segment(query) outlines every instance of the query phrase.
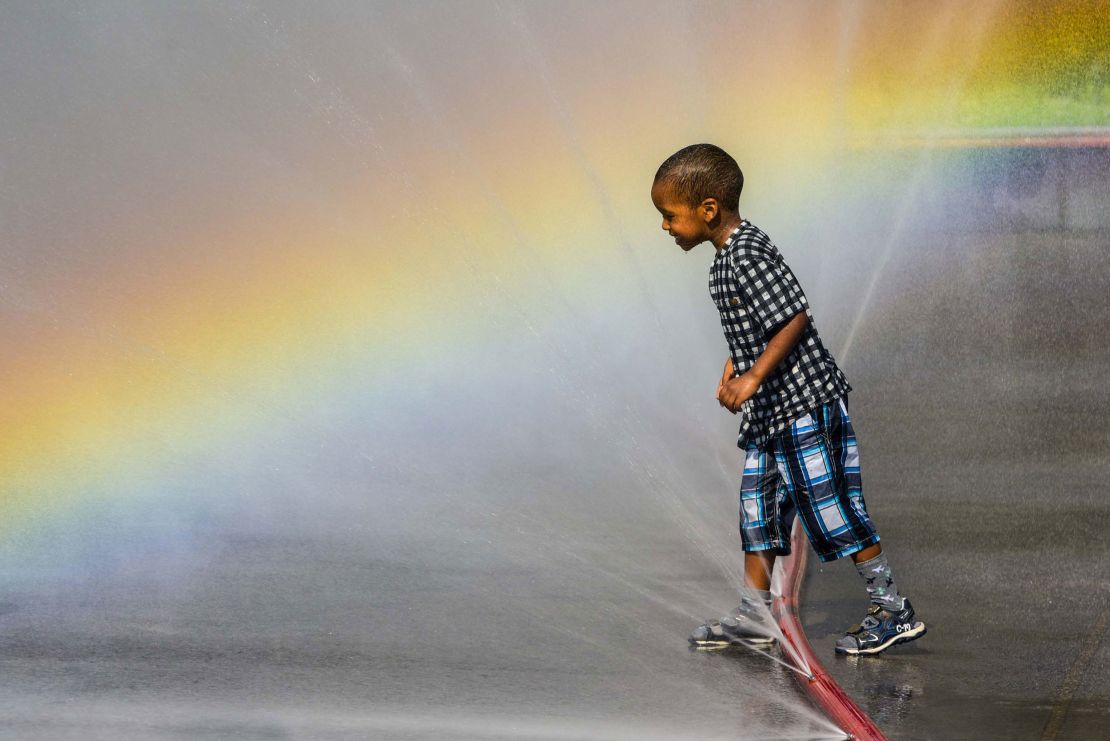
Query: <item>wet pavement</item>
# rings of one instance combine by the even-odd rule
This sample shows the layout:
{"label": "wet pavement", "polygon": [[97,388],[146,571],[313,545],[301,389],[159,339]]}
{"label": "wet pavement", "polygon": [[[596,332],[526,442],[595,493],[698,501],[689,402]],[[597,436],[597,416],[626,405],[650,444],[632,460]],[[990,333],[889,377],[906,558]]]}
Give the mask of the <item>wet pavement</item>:
{"label": "wet pavement", "polygon": [[205,541],[210,554],[203,567],[171,585],[119,574],[93,583],[42,583],[9,590],[0,626],[0,737],[24,739],[362,739],[639,739],[829,738],[831,730],[800,694],[789,669],[746,649],[703,654],[689,649],[685,639],[696,620],[690,609],[718,610],[712,601],[727,593],[718,579],[706,579],[703,559],[664,531],[638,554],[639,567],[600,547],[538,553],[498,545],[464,544],[445,530],[429,541],[408,537],[402,546],[378,539],[268,534],[213,535]]}
{"label": "wet pavement", "polygon": [[670,520],[670,510],[632,501],[644,491],[627,488],[612,492],[615,517],[593,508],[593,525],[557,512],[576,497],[540,498],[527,508],[477,500],[450,501],[443,491],[422,503],[444,513],[439,518],[395,506],[392,520],[374,527],[371,516],[305,517],[297,528],[227,526],[199,531],[188,562],[171,573],[158,559],[62,579],[57,570],[11,569],[3,574],[4,602],[0,619],[0,739],[646,739],[829,738],[834,731],[801,694],[788,669],[756,651],[740,649],[713,653],[690,651],[685,638],[698,621],[736,605],[726,578]]}
{"label": "wet pavement", "polygon": [[823,565],[811,558],[802,598],[802,619],[820,658],[850,694],[893,739],[1102,739],[1110,728],[1110,643],[1106,637],[1110,577],[1107,529],[1110,524],[1110,392],[1106,373],[1110,363],[1110,257],[1106,232],[1041,233],[939,235],[948,249],[909,242],[892,260],[882,279],[877,309],[867,315],[847,366],[854,389],[851,410],[860,440],[865,494],[899,584],[930,629],[923,639],[875,658],[833,658],[834,639],[861,617],[866,604],[856,572],[848,560]]}

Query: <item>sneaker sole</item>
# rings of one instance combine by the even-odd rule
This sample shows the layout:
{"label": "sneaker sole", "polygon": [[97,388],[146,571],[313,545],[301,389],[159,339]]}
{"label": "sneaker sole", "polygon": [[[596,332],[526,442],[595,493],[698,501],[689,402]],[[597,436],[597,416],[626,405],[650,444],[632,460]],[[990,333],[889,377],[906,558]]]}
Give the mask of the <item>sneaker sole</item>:
{"label": "sneaker sole", "polygon": [[927,629],[924,623],[919,621],[915,625],[911,630],[893,636],[885,642],[874,647],[862,649],[848,649],[837,646],[835,652],[853,655],[866,654],[871,655],[879,653],[896,644],[913,641],[927,633]]}
{"label": "sneaker sole", "polygon": [[731,646],[769,646],[775,643],[775,639],[767,638],[758,638],[744,641],[699,641],[691,640],[690,644],[694,647],[700,650],[718,650],[727,648]]}

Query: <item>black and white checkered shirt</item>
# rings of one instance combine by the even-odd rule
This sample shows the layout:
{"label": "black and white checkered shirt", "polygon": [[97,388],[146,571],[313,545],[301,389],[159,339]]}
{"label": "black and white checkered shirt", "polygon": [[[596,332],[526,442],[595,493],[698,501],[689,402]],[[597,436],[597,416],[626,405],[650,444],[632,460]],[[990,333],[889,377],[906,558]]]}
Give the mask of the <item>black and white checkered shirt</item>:
{"label": "black and white checkered shirt", "polygon": [[[797,280],[775,246],[764,232],[745,220],[734,230],[716,255],[710,269],[709,291],[718,311],[737,375],[749,370],[765,350],[773,333],[800,312],[809,312],[808,302]],[[823,404],[846,395],[851,389],[843,373],[821,341],[811,315],[806,329],[796,345],[740,412],[741,420],[737,443],[742,449],[753,443],[760,446],[788,427],[791,420]]]}

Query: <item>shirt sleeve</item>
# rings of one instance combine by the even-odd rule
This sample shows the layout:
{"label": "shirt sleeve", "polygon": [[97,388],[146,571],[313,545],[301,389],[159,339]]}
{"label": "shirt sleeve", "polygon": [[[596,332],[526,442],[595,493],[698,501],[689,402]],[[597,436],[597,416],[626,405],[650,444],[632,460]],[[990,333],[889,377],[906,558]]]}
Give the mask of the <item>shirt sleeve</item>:
{"label": "shirt sleeve", "polygon": [[733,262],[732,268],[745,296],[751,320],[767,336],[798,314],[808,310],[808,302],[794,274],[784,262],[749,258]]}

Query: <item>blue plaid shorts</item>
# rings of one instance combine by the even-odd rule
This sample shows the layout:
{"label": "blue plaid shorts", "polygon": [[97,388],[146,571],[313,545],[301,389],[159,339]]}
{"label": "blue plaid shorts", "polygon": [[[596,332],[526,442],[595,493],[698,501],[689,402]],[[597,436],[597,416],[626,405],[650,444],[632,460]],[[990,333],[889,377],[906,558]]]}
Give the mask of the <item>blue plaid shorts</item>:
{"label": "blue plaid shorts", "polygon": [[826,562],[848,555],[879,542],[879,536],[866,510],[862,492],[858,448],[845,400],[841,398],[794,419],[788,428],[762,446],[751,444],[747,447],[740,493],[740,528],[744,552],[772,550],[783,556],[790,552],[790,530],[795,514],[799,514],[805,530],[820,560]]}

